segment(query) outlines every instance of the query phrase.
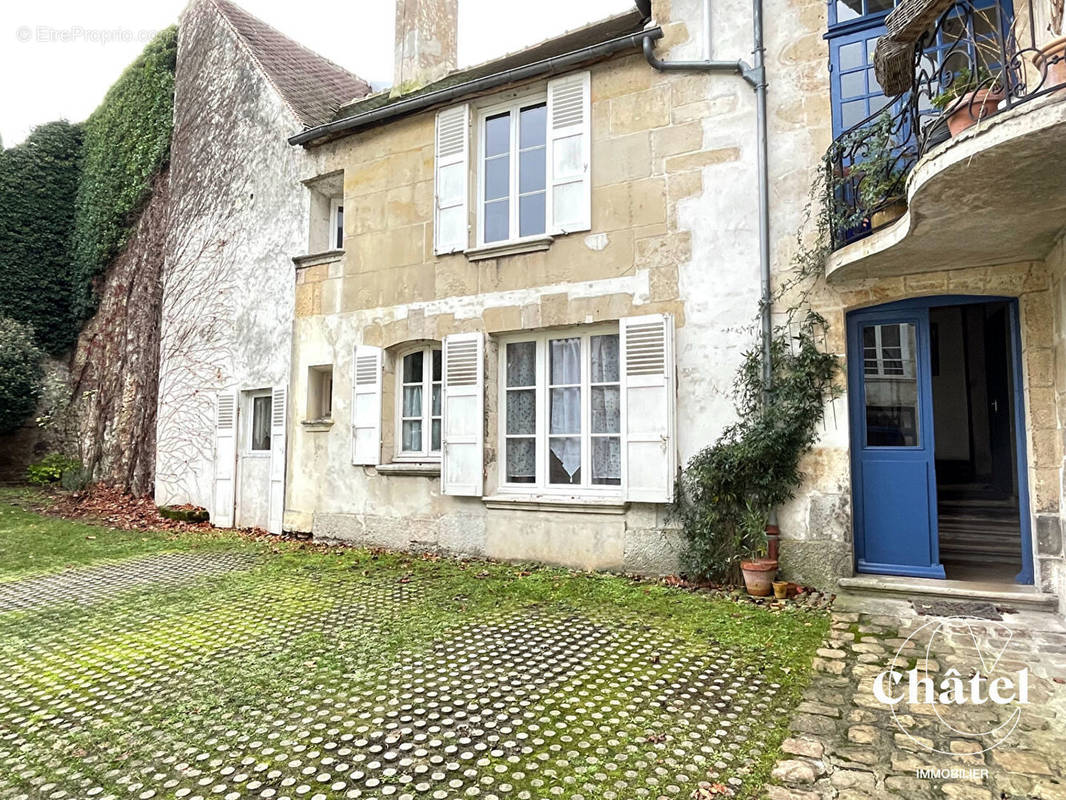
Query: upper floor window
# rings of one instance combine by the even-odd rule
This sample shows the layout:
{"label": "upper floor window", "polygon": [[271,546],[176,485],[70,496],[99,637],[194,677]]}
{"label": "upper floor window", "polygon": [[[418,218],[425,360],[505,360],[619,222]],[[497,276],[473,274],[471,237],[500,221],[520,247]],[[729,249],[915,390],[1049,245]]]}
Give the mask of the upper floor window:
{"label": "upper floor window", "polygon": [[397,372],[398,386],[398,442],[397,457],[403,459],[440,458],[442,431],[441,425],[442,405],[442,371],[441,348],[434,346],[427,346],[403,355]]}
{"label": "upper floor window", "polygon": [[332,365],[321,365],[308,368],[308,416],[310,420],[328,420],[332,418],[333,374]]}
{"label": "upper floor window", "polygon": [[[435,253],[450,253],[470,248],[470,196],[474,198],[474,244],[482,246],[521,241],[526,238],[588,230],[591,224],[590,193],[590,74],[584,71],[548,82],[545,93],[515,97],[504,102],[480,107],[473,115],[468,104],[447,109],[438,113],[436,130]],[[470,192],[471,176],[475,189]]]}
{"label": "upper floor window", "polygon": [[344,211],[343,200],[340,198],[334,198],[331,202],[330,227],[329,226],[330,236],[329,249],[343,249],[344,243]]}

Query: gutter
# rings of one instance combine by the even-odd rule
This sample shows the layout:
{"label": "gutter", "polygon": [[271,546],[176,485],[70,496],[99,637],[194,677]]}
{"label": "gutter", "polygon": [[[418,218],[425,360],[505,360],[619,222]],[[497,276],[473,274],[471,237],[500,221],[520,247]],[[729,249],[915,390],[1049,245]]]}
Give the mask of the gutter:
{"label": "gutter", "polygon": [[495,73],[396,102],[366,112],[308,129],[290,137],[287,142],[292,145],[307,145],[315,140],[350,133],[403,116],[414,113],[470,95],[498,88],[514,82],[566,72],[583,63],[603,58],[625,50],[647,47],[649,42],[662,38],[663,32],[660,27],[655,27],[529,64]]}
{"label": "gutter", "polygon": [[694,71],[728,73],[741,77],[753,88],[756,98],[756,127],[759,241],[761,286],[760,314],[761,318],[763,397],[767,403],[772,383],[772,302],[770,265],[767,133],[767,88],[764,61],[763,20],[763,0],[752,0],[753,30],[753,64],[749,65],[744,60],[727,61],[711,59],[711,0],[703,0],[707,59],[699,61],[662,61],[654,55],[653,40],[662,37],[661,29],[657,28],[658,36],[647,36],[642,45],[645,58],[652,67],[661,71]]}

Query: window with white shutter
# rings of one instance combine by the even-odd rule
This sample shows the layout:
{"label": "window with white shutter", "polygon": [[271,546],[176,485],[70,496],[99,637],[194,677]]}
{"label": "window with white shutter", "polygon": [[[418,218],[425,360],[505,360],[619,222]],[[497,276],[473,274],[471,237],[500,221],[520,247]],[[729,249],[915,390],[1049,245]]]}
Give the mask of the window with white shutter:
{"label": "window with white shutter", "polygon": [[483,487],[484,371],[484,338],[481,332],[446,335],[444,342],[443,440],[441,485],[442,493],[448,495],[481,496]]}
{"label": "window with white shutter", "polygon": [[353,363],[352,422],[352,463],[356,465],[368,465],[375,466],[380,463],[381,436],[382,350],[378,347],[360,345],[355,348]]}
{"label": "window with white shutter", "polygon": [[287,391],[285,387],[273,388],[271,411],[271,443],[270,484],[268,514],[268,532],[276,534],[282,533],[285,498],[286,445]]}
{"label": "window with white shutter", "polygon": [[213,506],[211,510],[211,521],[214,526],[224,528],[233,527],[234,521],[236,456],[237,452],[237,395],[231,392],[218,393],[216,404],[215,447]]}
{"label": "window with white shutter", "polygon": [[438,113],[436,122],[435,195],[435,254],[445,254],[465,250],[468,246],[468,228],[469,118],[469,106],[462,105],[442,110]]}
{"label": "window with white shutter", "polygon": [[549,191],[547,200],[549,233],[559,234],[588,230],[591,226],[590,131],[590,73],[582,72],[549,81],[547,96],[547,158]]}
{"label": "window with white shutter", "polygon": [[676,465],[675,407],[676,395],[674,370],[673,319],[668,315],[659,314],[621,319],[620,324],[622,361],[621,390],[624,442],[623,453],[624,495],[628,501],[665,503],[673,500]]}

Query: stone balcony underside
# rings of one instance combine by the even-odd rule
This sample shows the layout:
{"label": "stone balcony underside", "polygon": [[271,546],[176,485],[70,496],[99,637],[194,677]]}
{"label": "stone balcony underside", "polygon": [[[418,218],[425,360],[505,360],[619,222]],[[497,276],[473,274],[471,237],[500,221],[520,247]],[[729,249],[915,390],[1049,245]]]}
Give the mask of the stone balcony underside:
{"label": "stone balcony underside", "polygon": [[1066,224],[1066,93],[1035,100],[1002,112],[933,149],[915,165],[907,181],[908,211],[898,221],[832,253],[825,271],[830,282],[904,275],[948,269],[1045,259]]}

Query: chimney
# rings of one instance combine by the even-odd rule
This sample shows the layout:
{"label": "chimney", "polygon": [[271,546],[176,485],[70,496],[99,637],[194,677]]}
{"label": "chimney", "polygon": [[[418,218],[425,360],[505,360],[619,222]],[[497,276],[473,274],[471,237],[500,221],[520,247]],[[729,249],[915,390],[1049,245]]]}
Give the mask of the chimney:
{"label": "chimney", "polygon": [[437,80],[457,67],[458,0],[396,0],[394,93],[402,93]]}

